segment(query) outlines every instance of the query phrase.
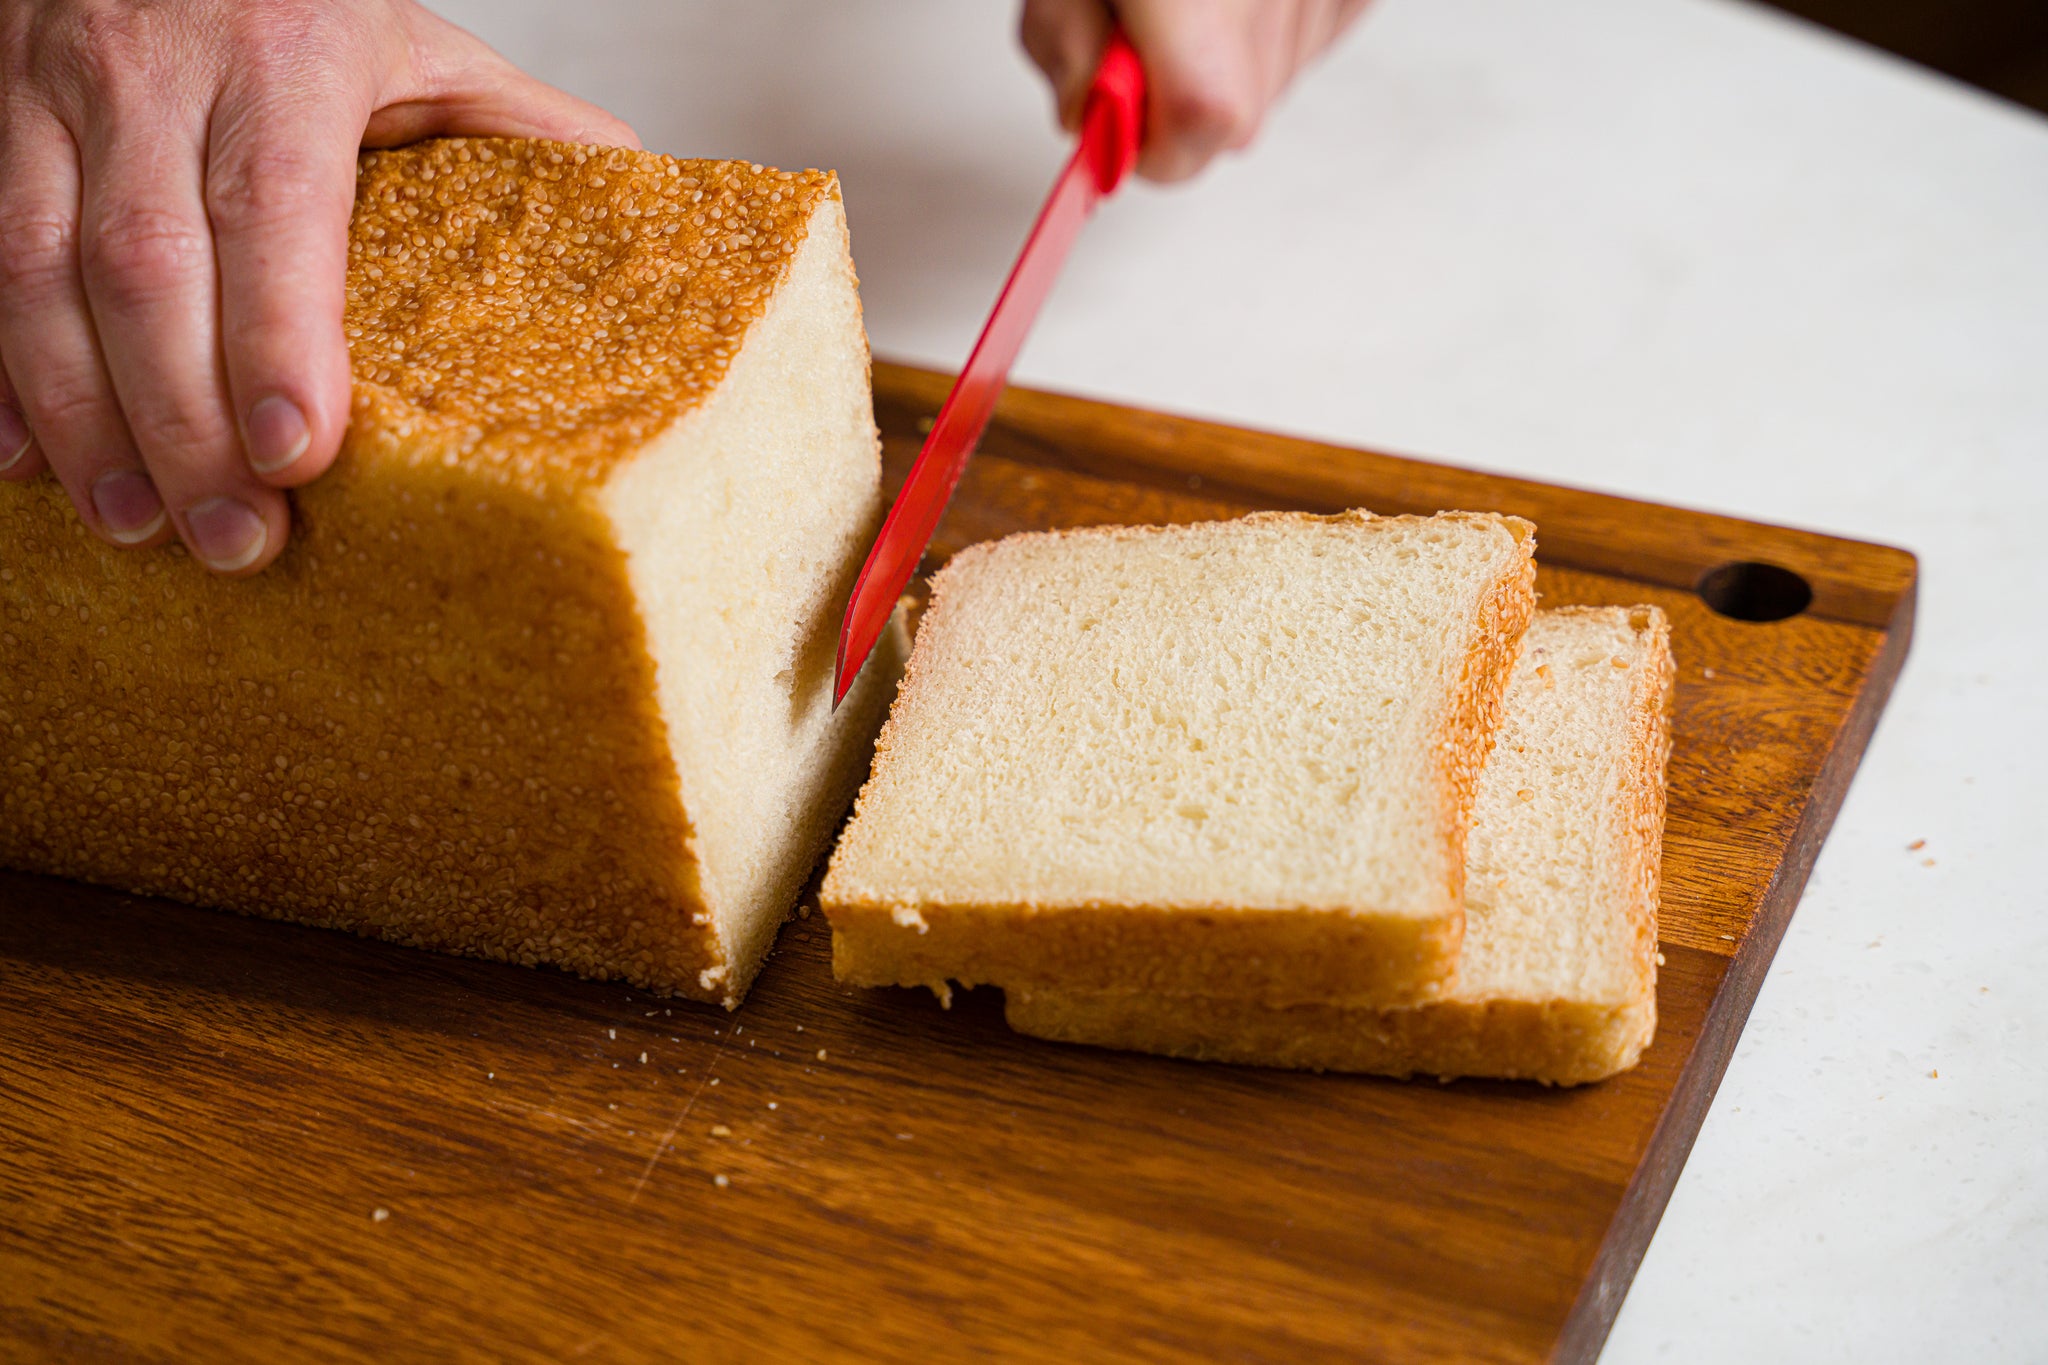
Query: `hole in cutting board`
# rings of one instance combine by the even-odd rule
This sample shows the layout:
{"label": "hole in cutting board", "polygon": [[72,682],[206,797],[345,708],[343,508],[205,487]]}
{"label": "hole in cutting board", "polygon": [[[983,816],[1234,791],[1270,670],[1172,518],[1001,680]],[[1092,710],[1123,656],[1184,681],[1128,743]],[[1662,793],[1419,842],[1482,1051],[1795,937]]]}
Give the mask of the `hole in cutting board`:
{"label": "hole in cutting board", "polygon": [[1809,606],[1813,597],[1811,586],[1800,574],[1776,565],[1762,562],[1742,561],[1721,564],[1701,574],[1694,589],[1710,608],[1721,615],[1745,621],[1764,622],[1783,620],[1799,614]]}

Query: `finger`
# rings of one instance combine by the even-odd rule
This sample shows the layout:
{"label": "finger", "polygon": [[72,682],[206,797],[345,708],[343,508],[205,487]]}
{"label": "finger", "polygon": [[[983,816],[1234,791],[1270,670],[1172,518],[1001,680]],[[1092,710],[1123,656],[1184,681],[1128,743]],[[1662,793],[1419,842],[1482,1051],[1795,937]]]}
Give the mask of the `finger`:
{"label": "finger", "polygon": [[1052,87],[1059,124],[1070,131],[1078,130],[1093,76],[1100,63],[1114,19],[1104,0],[1026,0],[1020,16],[1019,38],[1029,58],[1043,71]]}
{"label": "finger", "polygon": [[6,374],[4,356],[0,356],[0,481],[28,481],[43,472],[46,465],[21,409],[16,393]]}
{"label": "finger", "polygon": [[244,456],[232,412],[223,363],[216,262],[202,194],[201,131],[184,129],[180,115],[133,108],[108,116],[84,138],[80,256],[86,293],[110,377],[145,465],[180,535],[197,559],[220,574],[253,574],[280,553],[288,531],[288,509],[282,494],[260,482]]}
{"label": "finger", "polygon": [[204,193],[219,275],[220,323],[228,388],[246,459],[259,479],[275,487],[301,486],[326,471],[338,451],[350,408],[350,366],[343,326],[348,229],[356,181],[356,152],[367,101],[302,85],[283,98],[279,84],[265,81],[263,91],[230,90],[217,105],[210,131]]}
{"label": "finger", "polygon": [[[69,132],[54,118],[17,105],[0,144],[0,347],[12,393],[42,461],[59,478],[86,525],[114,545],[159,544],[171,534],[165,509],[135,447],[101,356],[82,285],[78,250],[80,194],[78,150]],[[7,473],[20,478],[35,455],[23,455]]]}
{"label": "finger", "polygon": [[1251,23],[1241,4],[1226,0],[1124,0],[1118,12],[1144,67],[1148,88],[1146,135],[1138,164],[1139,173],[1158,182],[1190,178],[1225,148],[1247,145],[1256,132],[1264,112],[1266,88]]}
{"label": "finger", "polygon": [[468,32],[422,10],[415,38],[413,68],[396,96],[373,111],[361,142],[370,147],[396,146],[434,136],[513,136],[638,149],[641,144],[631,127],[602,109],[525,74]]}

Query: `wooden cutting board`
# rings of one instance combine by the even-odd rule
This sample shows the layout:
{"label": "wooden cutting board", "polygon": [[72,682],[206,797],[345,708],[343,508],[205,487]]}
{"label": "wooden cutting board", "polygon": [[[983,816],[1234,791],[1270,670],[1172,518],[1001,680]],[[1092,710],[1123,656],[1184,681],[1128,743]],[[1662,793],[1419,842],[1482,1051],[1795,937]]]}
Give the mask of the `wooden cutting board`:
{"label": "wooden cutting board", "polygon": [[[515,1360],[997,1358],[1532,1361],[1596,1355],[1697,1132],[1761,980],[1909,645],[1916,562],[1896,550],[1032,392],[1009,394],[932,553],[1028,527],[1228,517],[1253,508],[1498,509],[1536,521],[1544,602],[1657,603],[1671,614],[1679,676],[1661,924],[1660,1031],[1639,1069],[1596,1087],[1412,1083],[1207,1066],[1041,1043],[1009,1034],[993,991],[964,994],[947,1013],[921,991],[853,992],[833,984],[823,920],[798,921],[737,1016],[541,971],[461,960],[22,876],[0,875],[0,1357],[180,1360],[460,1357]],[[891,478],[900,481],[946,380],[886,364],[875,375]],[[1786,620],[1730,619],[1695,591],[1712,573],[1709,593],[1753,617],[1812,601]]]}

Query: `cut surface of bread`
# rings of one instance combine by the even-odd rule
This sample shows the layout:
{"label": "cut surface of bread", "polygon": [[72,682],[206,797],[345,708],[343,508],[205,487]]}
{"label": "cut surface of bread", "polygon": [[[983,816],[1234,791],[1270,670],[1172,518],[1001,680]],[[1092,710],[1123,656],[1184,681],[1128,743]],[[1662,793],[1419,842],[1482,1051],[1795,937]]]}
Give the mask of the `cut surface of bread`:
{"label": "cut surface of bread", "polygon": [[1428,518],[1270,513],[1222,523],[1024,534],[962,552],[940,573],[872,772],[822,886],[839,977],[862,985],[1126,987],[1185,994],[1227,992],[1265,1000],[1429,998],[1456,960],[1470,790],[1498,717],[1499,696],[1532,607],[1532,528],[1516,519],[1457,512]]}
{"label": "cut surface of bread", "polygon": [[844,708],[830,707],[833,628],[882,507],[865,338],[837,183],[831,175],[532,141],[453,139],[363,156],[351,232],[345,320],[356,381],[351,424],[335,470],[294,495],[294,540],[270,570],[243,582],[216,581],[179,550],[118,551],[89,536],[52,482],[0,486],[0,863],[194,902],[737,1003],[861,779],[901,655],[887,638]]}
{"label": "cut surface of bread", "polygon": [[1401,1010],[1312,1003],[1277,1008],[1246,999],[1173,997],[1132,991],[1012,990],[1006,994],[1007,1018],[1017,1030],[1042,1037],[1210,1060],[1405,1075],[1504,1077],[1568,1084],[1598,1080],[1633,1065],[1654,1033],[1657,901],[1669,731],[1666,713],[1673,674],[1665,617],[1655,608],[1565,608],[1536,615],[1511,682],[1496,746],[1479,783],[1468,855],[1465,933],[1454,986],[1437,1000]]}

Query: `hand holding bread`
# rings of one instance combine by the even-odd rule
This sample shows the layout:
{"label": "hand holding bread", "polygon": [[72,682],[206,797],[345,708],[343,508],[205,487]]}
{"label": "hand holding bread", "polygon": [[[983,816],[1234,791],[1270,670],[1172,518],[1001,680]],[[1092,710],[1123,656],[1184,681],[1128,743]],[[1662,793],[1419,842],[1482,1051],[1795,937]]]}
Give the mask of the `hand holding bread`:
{"label": "hand holding bread", "polygon": [[200,561],[221,574],[254,574],[278,556],[290,530],[284,490],[315,480],[335,458],[349,414],[350,369],[341,316],[358,148],[395,145],[438,134],[510,134],[635,147],[632,131],[606,113],[520,73],[479,41],[409,0],[338,5],[320,0],[19,0],[0,9],[0,480],[55,474],[87,526],[112,546],[145,548],[181,538]]}

